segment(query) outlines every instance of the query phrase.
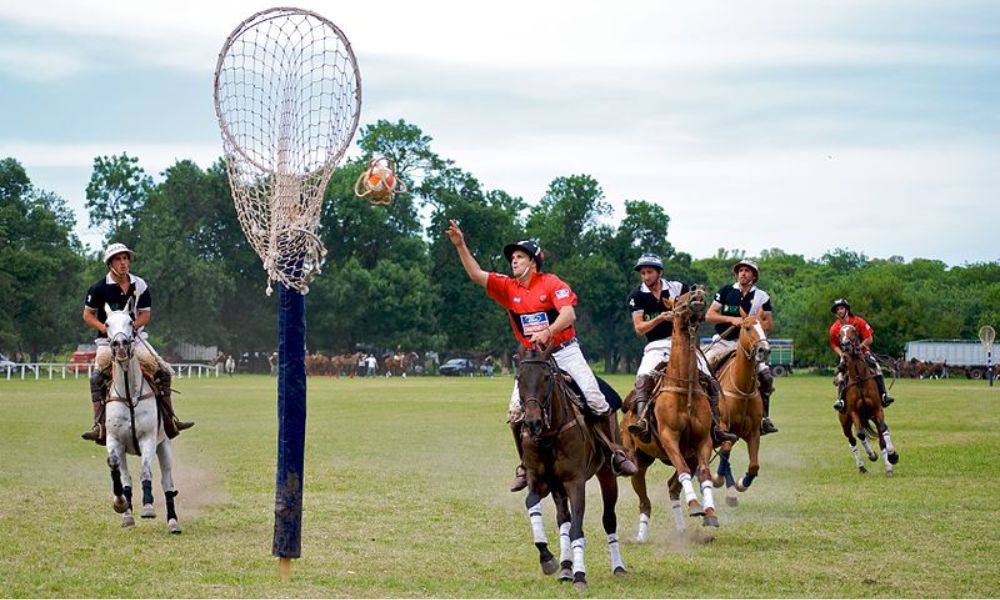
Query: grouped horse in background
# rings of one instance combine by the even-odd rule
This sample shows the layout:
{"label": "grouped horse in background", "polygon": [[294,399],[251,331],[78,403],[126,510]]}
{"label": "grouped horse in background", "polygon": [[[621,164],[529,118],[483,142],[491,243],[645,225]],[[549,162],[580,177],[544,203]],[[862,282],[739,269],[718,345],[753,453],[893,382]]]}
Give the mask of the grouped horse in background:
{"label": "grouped horse in background", "polygon": [[332,374],[332,363],[330,358],[317,351],[311,354],[307,354],[305,358],[307,375],[311,376],[328,375]]}
{"label": "grouped horse in background", "polygon": [[126,454],[140,455],[141,459],[140,479],[142,490],[141,518],[156,518],[152,488],[152,464],[154,452],[158,458],[167,513],[168,531],[176,535],[182,531],[177,518],[174,501],[177,494],[172,477],[173,460],[171,443],[163,429],[153,387],[144,376],[135,350],[136,336],[131,318],[131,299],[125,310],[115,311],[105,304],[107,332],[112,352],[112,383],[105,412],[107,436],[107,463],[110,469],[114,495],[113,504],[115,511],[122,514],[122,527],[135,526],[132,501],[132,480],[127,461]]}
{"label": "grouped horse in background", "polygon": [[845,412],[838,415],[844,435],[848,439],[852,454],[860,473],[865,474],[867,470],[860,456],[853,430],[862,444],[870,461],[875,462],[878,458],[867,438],[877,435],[887,477],[893,475],[893,466],[900,460],[891,439],[888,427],[885,421],[879,393],[871,368],[863,355],[860,336],[855,327],[847,324],[840,328],[839,345],[847,359],[845,405]]}
{"label": "grouped horse in background", "polygon": [[626,573],[620,550],[615,509],[618,496],[617,481],[610,462],[585,419],[563,374],[551,356],[553,350],[551,346],[543,351],[533,350],[521,351],[517,376],[517,384],[524,416],[522,431],[523,462],[528,474],[528,493],[525,502],[543,572],[549,576],[557,570],[557,563],[549,548],[542,517],[541,502],[550,493],[555,503],[560,534],[560,580],[573,581],[577,591],[585,591],[587,586],[584,553],[585,540],[583,529],[587,481],[596,475],[600,485],[603,504],[602,523],[606,532],[612,572],[617,575]]}
{"label": "grouped horse in background", "polygon": [[350,354],[344,354],[335,356],[331,358],[331,366],[332,374],[336,377],[346,376],[354,378],[358,370],[358,361],[364,354],[360,352]]}
{"label": "grouped horse in background", "polygon": [[415,352],[399,353],[385,357],[383,364],[385,371],[386,377],[390,377],[395,374],[405,377],[407,373],[412,371],[413,367],[419,360],[419,355]]}
{"label": "grouped horse in background", "polygon": [[747,472],[738,481],[733,477],[730,459],[733,442],[724,442],[719,451],[720,460],[715,481],[717,488],[725,482],[727,504],[734,507],[739,504],[735,492],[746,492],[759,473],[760,424],[763,412],[763,403],[759,392],[757,375],[758,365],[767,362],[771,352],[765,331],[757,316],[748,316],[741,310],[743,320],[739,328],[739,336],[736,349],[729,359],[718,366],[715,375],[723,391],[720,401],[720,418],[722,427],[735,434],[746,443],[749,461]]}
{"label": "grouped horse in background", "polygon": [[[650,396],[652,404],[646,412],[653,417],[651,442],[644,443],[626,429],[637,418],[632,410],[624,413],[621,429],[624,445],[635,453],[639,472],[630,479],[639,500],[640,515],[637,541],[642,542],[647,539],[651,509],[645,478],[647,469],[656,459],[673,466],[675,471],[668,482],[668,490],[677,531],[684,532],[686,528],[680,497],[683,492],[690,517],[703,516],[703,526],[718,527],[712,480],[709,465],[713,444],[711,436],[712,418],[707,393],[703,388],[698,373],[695,330],[704,317],[706,308],[704,287],[696,286],[690,291],[678,297],[668,307],[673,311],[673,333],[670,359]],[[704,505],[699,503],[692,482],[692,472],[699,478]]]}

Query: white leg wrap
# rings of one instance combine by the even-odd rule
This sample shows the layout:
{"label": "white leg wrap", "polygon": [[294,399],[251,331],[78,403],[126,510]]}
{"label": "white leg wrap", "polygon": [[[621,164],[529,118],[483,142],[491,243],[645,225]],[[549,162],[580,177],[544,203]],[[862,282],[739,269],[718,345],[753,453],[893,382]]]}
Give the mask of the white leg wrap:
{"label": "white leg wrap", "polygon": [[584,554],[585,538],[581,537],[572,541],[573,567],[574,573],[580,572],[585,573],[586,571],[584,560]]}
{"label": "white leg wrap", "polygon": [[608,549],[612,572],[619,568],[625,569],[625,567],[621,554],[619,539],[616,533],[612,533],[607,535],[608,541]]}
{"label": "white leg wrap", "polygon": [[715,509],[713,483],[710,478],[707,480],[701,482],[701,487],[703,506],[706,510],[710,508]]}
{"label": "white leg wrap", "polygon": [[636,539],[637,542],[644,542],[647,540],[648,536],[649,523],[650,519],[649,514],[641,513],[639,517],[639,524]]}
{"label": "white leg wrap", "polygon": [[865,450],[869,455],[873,454],[873,451],[869,442],[867,438],[864,438],[860,440]]}
{"label": "white leg wrap", "polygon": [[684,473],[679,476],[679,481],[685,494],[685,502],[689,503],[698,500],[691,480],[691,475],[688,473]]}
{"label": "white leg wrap", "polygon": [[890,453],[894,453],[894,447],[892,443],[888,429],[886,429],[882,434],[886,449]]}
{"label": "white leg wrap", "polygon": [[541,507],[541,503],[539,502],[528,509],[528,514],[531,524],[535,543],[547,543],[547,538],[544,527]]}
{"label": "white leg wrap", "polygon": [[675,525],[676,529],[679,533],[683,533],[686,529],[685,516],[679,499],[675,500],[671,500],[671,506],[675,521]]}
{"label": "white leg wrap", "polygon": [[572,561],[573,557],[569,532],[571,528],[571,523],[567,521],[560,526],[560,562]]}
{"label": "white leg wrap", "polygon": [[860,456],[860,451],[856,444],[850,448],[857,466],[861,468],[864,464]]}

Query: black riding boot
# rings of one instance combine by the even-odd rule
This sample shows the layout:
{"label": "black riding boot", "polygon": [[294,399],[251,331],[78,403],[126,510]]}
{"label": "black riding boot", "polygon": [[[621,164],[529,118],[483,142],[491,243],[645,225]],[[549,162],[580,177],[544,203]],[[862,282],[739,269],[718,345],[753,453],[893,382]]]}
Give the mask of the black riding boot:
{"label": "black riding boot", "polygon": [[153,381],[156,386],[156,396],[163,413],[163,419],[164,431],[169,439],[173,439],[182,431],[193,427],[195,423],[191,422],[180,421],[176,416],[172,403],[172,392],[171,387],[172,376],[168,371],[160,369],[154,376]]}
{"label": "black riding boot", "polygon": [[81,435],[82,438],[89,441],[93,441],[99,445],[106,445],[105,406],[108,391],[107,384],[110,381],[111,377],[102,371],[97,370],[91,375],[90,383],[94,421],[92,430],[86,432]]}
{"label": "black riding boot", "polygon": [[894,398],[890,396],[887,392],[884,380],[880,370],[876,373],[875,379],[880,395],[882,406],[887,407],[894,402]]}
{"label": "black riding boot", "polygon": [[759,390],[763,404],[763,417],[761,423],[761,436],[778,432],[779,430],[773,424],[769,418],[770,397],[774,390],[774,381],[772,373],[769,367],[758,372],[758,378]]}
{"label": "black riding boot", "polygon": [[740,439],[737,435],[722,429],[720,424],[719,400],[721,392],[721,388],[717,380],[713,377],[706,377],[702,373],[702,381],[705,385],[708,396],[712,417],[712,428],[711,433],[714,445],[719,445],[725,442],[736,442]]}
{"label": "black riding boot", "polygon": [[636,422],[628,426],[628,430],[640,440],[644,443],[650,442],[651,438],[647,416],[649,395],[654,380],[652,376],[646,374],[638,376],[635,382],[635,393],[634,398],[635,406],[634,411],[637,418]]}
{"label": "black riding boot", "polygon": [[[527,486],[527,473],[522,461],[515,469],[515,475],[510,485],[510,492],[516,492],[522,490]],[[514,438],[515,444],[520,459],[523,456],[521,433],[522,423],[519,421],[511,424],[511,428]]]}
{"label": "black riding boot", "polygon": [[607,450],[611,453],[612,469],[617,476],[630,476],[635,475],[638,471],[637,467],[622,447],[616,440],[614,429],[616,424],[614,411],[610,410],[605,414],[593,417],[594,426],[600,429],[611,445]]}

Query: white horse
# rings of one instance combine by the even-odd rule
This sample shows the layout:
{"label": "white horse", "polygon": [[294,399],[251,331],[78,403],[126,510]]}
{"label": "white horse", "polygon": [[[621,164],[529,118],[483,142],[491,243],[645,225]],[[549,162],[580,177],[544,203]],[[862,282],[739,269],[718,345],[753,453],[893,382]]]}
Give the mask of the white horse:
{"label": "white horse", "polygon": [[155,518],[152,489],[152,464],[154,451],[158,458],[161,474],[161,483],[164,491],[169,533],[181,534],[173,500],[177,494],[172,477],[173,456],[171,442],[166,436],[163,430],[153,388],[144,376],[134,349],[137,342],[132,319],[131,320],[131,300],[124,310],[114,311],[105,304],[107,333],[112,351],[112,384],[106,408],[107,462],[110,469],[114,493],[113,504],[115,511],[122,514],[122,527],[135,526],[132,510],[132,481],[125,453],[141,456],[141,479],[143,493],[141,518]]}

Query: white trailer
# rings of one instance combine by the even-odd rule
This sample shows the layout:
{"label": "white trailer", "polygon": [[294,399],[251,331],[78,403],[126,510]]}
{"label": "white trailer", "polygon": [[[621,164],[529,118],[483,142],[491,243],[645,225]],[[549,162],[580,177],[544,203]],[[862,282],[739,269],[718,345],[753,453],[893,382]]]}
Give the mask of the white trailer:
{"label": "white trailer", "polygon": [[[932,363],[946,363],[949,370],[962,369],[970,379],[981,379],[986,376],[987,362],[987,353],[982,343],[977,340],[945,340],[931,339],[927,340],[910,341],[906,345],[906,360],[916,359],[922,361]],[[1000,351],[1000,344],[993,343],[991,363],[995,365]]]}

